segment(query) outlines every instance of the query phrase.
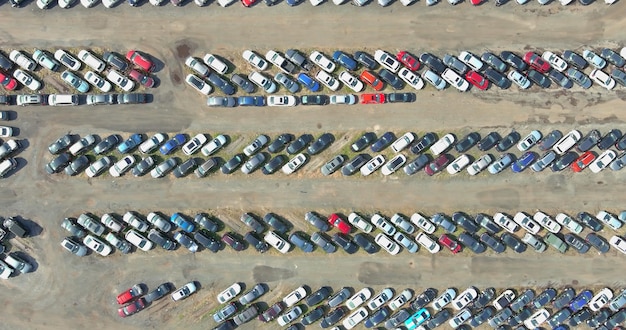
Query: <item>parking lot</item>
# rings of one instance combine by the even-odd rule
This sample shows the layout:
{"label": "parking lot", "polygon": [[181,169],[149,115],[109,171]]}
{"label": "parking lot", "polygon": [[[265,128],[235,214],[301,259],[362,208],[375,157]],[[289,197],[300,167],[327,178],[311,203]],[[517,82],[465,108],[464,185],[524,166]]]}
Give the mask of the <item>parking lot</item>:
{"label": "parking lot", "polygon": [[[341,287],[415,289],[477,286],[497,289],[572,285],[576,288],[605,286],[622,287],[626,257],[618,252],[561,255],[552,250],[545,253],[462,255],[388,255],[384,251],[373,255],[279,253],[272,251],[261,256],[250,249],[238,253],[228,249],[217,254],[205,251],[193,254],[183,249],[168,253],[162,250],[77,258],[64,251],[58,244],[67,234],[59,225],[63,218],[87,211],[97,214],[135,210],[145,214],[151,211],[196,213],[204,210],[216,215],[229,227],[242,233],[246,231],[238,216],[243,212],[293,214],[292,223],[307,225],[300,216],[311,209],[324,214],[353,211],[413,214],[460,211],[493,213],[541,210],[548,213],[610,210],[617,213],[625,208],[623,194],[626,172],[605,171],[597,175],[547,171],[525,175],[412,177],[396,176],[363,179],[306,175],[246,177],[217,175],[201,180],[193,178],[152,180],[131,177],[89,179],[47,174],[43,167],[50,158],[46,146],[64,133],[107,135],[120,132],[124,137],[136,132],[188,132],[227,133],[254,136],[259,134],[349,132],[355,136],[365,131],[400,131],[543,130],[599,129],[604,135],[611,127],[624,129],[626,88],[583,90],[579,88],[521,91],[514,87],[506,91],[435,92],[432,88],[416,92],[417,102],[404,104],[276,108],[207,108],[204,98],[184,84],[183,59],[190,54],[241,52],[245,49],[375,49],[431,51],[441,54],[465,50],[515,50],[620,47],[626,45],[623,2],[609,7],[597,2],[589,6],[552,4],[540,8],[536,2],[522,7],[512,3],[496,8],[491,1],[475,8],[466,2],[454,7],[445,2],[429,8],[422,1],[406,8],[397,3],[383,9],[375,4],[359,8],[329,3],[313,8],[308,3],[292,8],[283,3],[270,8],[261,3],[249,10],[237,3],[225,9],[213,4],[199,9],[191,2],[177,9],[169,4],[157,9],[147,3],[136,9],[124,4],[110,10],[103,7],[39,10],[33,3],[17,10],[3,2],[3,47],[21,49],[65,47],[97,47],[121,50],[138,48],[159,59],[165,66],[156,73],[160,81],[152,102],[147,105],[51,108],[13,106],[1,109],[17,111],[17,119],[10,124],[20,128],[19,139],[25,139],[29,146],[18,155],[21,167],[16,173],[0,181],[2,216],[20,215],[37,223],[44,230],[34,237],[10,240],[12,247],[27,252],[35,261],[36,271],[2,282],[3,325],[17,329],[98,328],[205,329],[214,325],[211,316],[218,306],[215,295],[237,280],[250,286],[265,281],[272,290],[263,298],[269,305],[300,285]],[[202,285],[200,291],[182,303],[166,298],[131,318],[119,319],[114,296],[135,283],[146,283],[151,288],[169,280],[178,287],[194,279]],[[241,329],[271,329],[277,325],[252,321]],[[330,152],[319,157],[330,159]]]}

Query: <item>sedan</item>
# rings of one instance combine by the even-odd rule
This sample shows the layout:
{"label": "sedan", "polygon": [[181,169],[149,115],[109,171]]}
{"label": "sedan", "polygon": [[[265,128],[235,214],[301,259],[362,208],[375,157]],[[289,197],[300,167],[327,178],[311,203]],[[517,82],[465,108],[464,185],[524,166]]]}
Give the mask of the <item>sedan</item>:
{"label": "sedan", "polygon": [[536,154],[534,152],[528,151],[521,156],[512,164],[511,168],[514,173],[520,173],[524,171],[527,167],[531,165],[536,158]]}
{"label": "sedan", "polygon": [[380,77],[386,82],[394,89],[399,90],[404,88],[404,82],[390,71],[386,69],[381,69],[379,73]]}
{"label": "sedan", "polygon": [[110,70],[106,77],[107,79],[124,91],[127,92],[131,91],[134,87],[135,86],[134,82],[131,81],[120,73],[115,70]]}
{"label": "sedan", "polygon": [[482,54],[481,59],[483,61],[496,70],[501,73],[505,72],[507,68],[507,65],[498,57],[492,53],[488,52],[486,52]]}
{"label": "sedan", "polygon": [[562,87],[566,89],[569,89],[573,87],[573,84],[571,80],[562,73],[556,70],[552,70],[549,74],[549,78],[557,84]]}
{"label": "sedan", "polygon": [[501,140],[500,141],[496,146],[496,150],[503,152],[509,149],[519,141],[521,137],[519,133],[515,131],[513,131],[510,133]]}
{"label": "sedan", "polygon": [[496,238],[495,238],[488,233],[484,232],[480,237],[480,241],[484,243],[493,250],[497,253],[501,253],[505,251],[505,246]]}
{"label": "sedan", "polygon": [[91,178],[97,176],[103,172],[111,166],[112,162],[111,158],[107,156],[104,157],[99,159],[92,164],[85,170],[85,174],[89,177]]}
{"label": "sedan", "polygon": [[485,90],[487,89],[489,85],[489,81],[484,77],[478,73],[474,71],[470,70],[465,75],[465,79],[470,83],[481,90]]}
{"label": "sedan", "polygon": [[49,174],[53,174],[62,171],[65,167],[69,165],[71,160],[70,155],[67,153],[61,153],[61,154],[45,165],[46,172]]}
{"label": "sedan", "polygon": [[587,61],[593,66],[597,69],[603,69],[607,64],[606,60],[605,60],[601,57],[592,51],[588,50],[584,50],[583,53],[583,58]]}
{"label": "sedan", "polygon": [[170,172],[175,168],[178,163],[176,159],[177,158],[170,158],[165,161],[159,164],[158,166],[151,170],[151,176],[154,178],[160,178],[164,176]]}
{"label": "sedan", "polygon": [[170,140],[160,147],[159,150],[162,155],[167,155],[173,152],[185,143],[187,139],[185,135],[183,134],[177,134]]}
{"label": "sedan", "polygon": [[547,77],[543,74],[538,71],[532,69],[528,71],[527,76],[532,82],[539,86],[543,88],[549,88],[551,84],[549,78]]}
{"label": "sedan", "polygon": [[564,72],[567,67],[567,63],[560,57],[553,53],[549,51],[545,51],[542,55],[542,59],[543,59],[549,63],[554,69],[560,72]]}
{"label": "sedan", "polygon": [[295,97],[291,95],[285,95],[279,96],[271,95],[267,97],[267,105],[270,106],[295,106],[297,102]]}
{"label": "sedan", "polygon": [[89,89],[89,84],[72,72],[66,70],[61,74],[61,78],[69,85],[77,90],[82,93],[87,93]]}
{"label": "sedan", "polygon": [[589,169],[594,173],[598,173],[600,172],[608,166],[615,159],[617,155],[616,154],[613,150],[607,150],[598,156],[598,157],[594,162],[589,165]]}
{"label": "sedan", "polygon": [[[543,59],[538,55],[533,52],[527,52],[524,56],[524,61],[532,68],[540,73],[546,73],[551,70],[550,64]],[[531,70],[530,69],[529,74]]]}
{"label": "sedan", "polygon": [[465,136],[464,138],[460,139],[458,143],[454,147],[457,152],[462,153],[467,151],[470,149],[479,142],[481,138],[479,133],[475,132],[472,132]]}
{"label": "sedan", "polygon": [[525,89],[529,88],[531,84],[527,77],[515,70],[512,70],[508,73],[507,78],[520,87],[520,88]]}
{"label": "sedan", "polygon": [[324,133],[313,143],[309,146],[307,150],[310,155],[315,155],[321,152],[327,148],[334,140],[334,136],[330,133]]}
{"label": "sedan", "polygon": [[359,80],[355,77],[349,73],[345,71],[342,71],[339,76],[339,80],[355,92],[361,92],[364,88],[364,84]]}
{"label": "sedan", "polygon": [[41,87],[41,83],[37,80],[30,74],[20,69],[16,69],[13,73],[14,78],[21,83],[26,87],[33,91],[39,90]]}

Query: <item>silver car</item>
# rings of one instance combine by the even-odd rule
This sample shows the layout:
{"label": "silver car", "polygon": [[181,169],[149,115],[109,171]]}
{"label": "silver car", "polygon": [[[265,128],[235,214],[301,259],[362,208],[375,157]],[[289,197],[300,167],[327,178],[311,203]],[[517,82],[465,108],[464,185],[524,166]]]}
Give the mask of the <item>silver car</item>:
{"label": "silver car", "polygon": [[256,170],[258,168],[265,162],[266,158],[265,154],[261,153],[258,153],[252,157],[246,162],[245,162],[241,168],[241,171],[245,174],[249,174]]}
{"label": "silver car", "polygon": [[164,176],[174,169],[178,163],[176,159],[174,158],[170,158],[160,164],[155,168],[151,171],[151,176],[154,178],[160,178]]}

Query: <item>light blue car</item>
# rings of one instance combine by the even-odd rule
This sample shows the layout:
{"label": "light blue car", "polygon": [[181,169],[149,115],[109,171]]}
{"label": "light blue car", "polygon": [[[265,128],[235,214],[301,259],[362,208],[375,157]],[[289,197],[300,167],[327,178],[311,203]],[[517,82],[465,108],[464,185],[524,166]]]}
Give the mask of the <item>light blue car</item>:
{"label": "light blue car", "polygon": [[89,88],[89,84],[75,74],[71,72],[66,70],[61,74],[61,78],[68,84],[77,90],[82,93],[84,93],[88,92]]}

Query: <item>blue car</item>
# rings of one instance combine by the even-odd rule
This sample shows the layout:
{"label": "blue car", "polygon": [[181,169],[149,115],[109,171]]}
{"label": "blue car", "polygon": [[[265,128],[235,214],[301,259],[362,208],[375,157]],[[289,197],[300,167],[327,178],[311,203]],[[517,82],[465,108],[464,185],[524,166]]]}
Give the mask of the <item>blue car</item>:
{"label": "blue car", "polygon": [[238,102],[239,106],[264,106],[266,105],[265,98],[262,96],[241,96],[238,98]]}
{"label": "blue car", "polygon": [[192,223],[183,218],[180,214],[176,213],[174,213],[169,220],[181,229],[186,232],[190,233],[194,231],[195,227],[196,226]]}
{"label": "blue car", "polygon": [[118,145],[117,149],[120,153],[125,154],[130,152],[136,148],[137,146],[143,142],[143,135],[141,134],[132,134],[129,139],[125,140],[122,144]]}
{"label": "blue car", "polygon": [[580,310],[586,305],[588,304],[593,297],[593,293],[589,290],[586,290],[582,292],[575,298],[570,302],[569,307],[572,312],[576,312]]}
{"label": "blue car", "polygon": [[167,155],[171,153],[186,142],[186,136],[183,134],[178,134],[174,136],[174,138],[168,141],[163,145],[160,147],[160,151],[162,155]]}
{"label": "blue car", "polygon": [[533,163],[536,158],[536,154],[533,152],[528,152],[524,153],[519,159],[512,164],[511,168],[514,173],[519,173],[523,171],[529,166]]}
{"label": "blue car", "polygon": [[316,92],[320,90],[320,84],[306,74],[302,73],[300,73],[297,78],[300,83],[301,83],[311,91]]}
{"label": "blue car", "polygon": [[356,70],[357,66],[357,64],[355,60],[349,55],[341,51],[335,51],[333,54],[333,59],[341,65],[351,71],[352,71]]}
{"label": "blue car", "polygon": [[404,326],[409,330],[413,330],[415,329],[427,320],[430,316],[430,314],[426,308],[422,308],[412,315],[404,322]]}

